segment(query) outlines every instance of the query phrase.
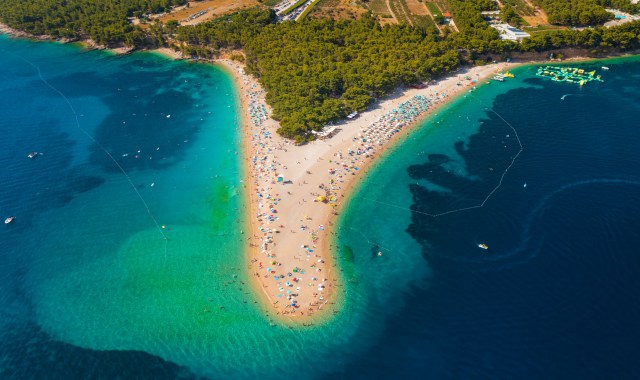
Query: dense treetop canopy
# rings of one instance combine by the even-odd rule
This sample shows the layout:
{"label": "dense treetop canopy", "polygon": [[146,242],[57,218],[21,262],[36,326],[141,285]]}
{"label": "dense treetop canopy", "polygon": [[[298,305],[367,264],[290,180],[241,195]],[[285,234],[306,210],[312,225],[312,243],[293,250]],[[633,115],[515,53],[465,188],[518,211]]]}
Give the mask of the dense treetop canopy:
{"label": "dense treetop canopy", "polygon": [[141,29],[130,24],[127,18],[142,15],[146,13],[159,13],[175,5],[185,4],[187,0],[1,0],[0,5],[0,19],[9,26],[36,35],[48,35],[53,37],[75,39],[88,37],[100,44],[111,45],[122,43],[132,46],[141,46],[147,44],[147,35]]}
{"label": "dense treetop canopy", "polygon": [[[574,25],[594,24],[597,28],[581,30],[559,30],[539,32],[519,43],[500,40],[498,32],[487,24],[480,11],[497,9],[494,0],[447,0],[460,33],[439,34],[436,28],[414,28],[406,24],[389,24],[382,27],[373,18],[365,16],[358,20],[306,19],[300,22],[277,22],[274,11],[257,8],[243,11],[194,26],[180,26],[174,22],[142,29],[129,23],[128,18],[162,11],[186,0],[1,0],[0,5],[0,19],[8,25],[36,35],[45,34],[56,37],[89,38],[109,46],[120,44],[139,47],[160,46],[169,41],[187,56],[212,58],[224,51],[242,50],[248,71],[257,76],[267,91],[267,100],[274,110],[273,117],[280,120],[282,135],[301,141],[313,138],[311,131],[320,129],[328,123],[342,118],[351,112],[364,110],[374,99],[383,96],[399,86],[428,80],[451,71],[465,61],[479,64],[517,52],[538,52],[571,47],[586,48],[593,52],[601,52],[638,49],[640,45],[640,20],[612,28],[597,27],[613,16],[602,7],[614,7],[636,13],[639,6],[630,4],[627,0],[534,0],[546,10],[552,22]],[[512,9],[503,9],[503,17],[517,18]]]}
{"label": "dense treetop canopy", "polygon": [[535,0],[545,10],[548,15],[550,23],[564,25],[579,26],[598,25],[611,19],[613,15],[605,10],[596,0]]}
{"label": "dense treetop canopy", "polygon": [[[205,45],[216,48],[227,47],[237,48],[242,47],[245,53],[248,70],[258,76],[267,91],[267,99],[274,110],[273,117],[281,121],[280,133],[288,137],[303,139],[311,137],[310,131],[320,129],[329,122],[342,118],[354,110],[364,110],[374,97],[380,97],[401,84],[410,84],[430,79],[451,70],[459,65],[459,56],[457,51],[434,35],[412,28],[406,24],[381,27],[373,18],[365,17],[356,21],[335,21],[328,19],[270,24],[266,12],[250,11],[235,16],[228,20],[192,27],[179,28],[178,39],[193,45]],[[237,26],[243,23],[247,25],[266,25],[256,31]],[[203,54],[202,50],[193,50],[189,53]]]}
{"label": "dense treetop canopy", "polygon": [[636,14],[640,12],[640,3],[633,4],[630,0],[597,0],[597,3],[603,7],[616,9],[633,14]]}

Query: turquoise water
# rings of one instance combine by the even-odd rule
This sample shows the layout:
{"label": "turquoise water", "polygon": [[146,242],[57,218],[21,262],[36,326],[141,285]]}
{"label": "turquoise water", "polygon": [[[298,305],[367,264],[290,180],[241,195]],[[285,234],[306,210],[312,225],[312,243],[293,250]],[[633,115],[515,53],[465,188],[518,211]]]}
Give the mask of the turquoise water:
{"label": "turquoise water", "polygon": [[[122,57],[72,46],[1,38],[0,66],[2,106],[0,164],[5,167],[0,197],[2,215],[16,215],[16,220],[0,230],[3,243],[0,330],[0,372],[3,378],[47,377],[224,378],[280,378],[283,372],[296,373],[297,379],[317,378],[337,370],[369,348],[381,331],[389,306],[409,283],[406,269],[397,268],[371,277],[369,268],[355,265],[352,259],[340,259],[346,281],[336,313],[313,326],[292,328],[273,319],[257,302],[246,280],[244,251],[244,211],[237,96],[230,76],[215,66],[175,62],[150,53],[138,53]],[[43,153],[31,160],[25,156],[32,151]]]}
{"label": "turquoise water", "polygon": [[[345,285],[337,313],[327,321],[307,328],[290,328],[272,319],[255,301],[244,272],[244,208],[236,95],[230,77],[217,67],[173,61],[146,52],[120,57],[71,46],[0,38],[0,163],[2,170],[0,213],[17,219],[0,229],[0,378],[18,378],[277,378],[288,375],[303,379],[330,377],[369,378],[461,377],[526,378],[517,368],[542,376],[532,363],[544,363],[554,377],[561,377],[582,358],[593,358],[593,346],[622,342],[621,348],[601,358],[621,379],[632,373],[623,364],[638,351],[626,343],[636,335],[629,322],[639,315],[634,307],[615,320],[628,338],[604,327],[593,343],[578,351],[588,326],[576,324],[561,345],[554,338],[583,309],[600,326],[607,326],[605,306],[617,311],[630,294],[609,289],[635,289],[625,270],[640,269],[631,258],[629,238],[637,238],[637,133],[628,125],[638,112],[633,80],[639,64],[633,60],[612,61],[604,84],[579,88],[532,79],[533,67],[518,68],[516,80],[484,86],[440,110],[371,172],[341,217],[338,259]],[[524,149],[486,206],[436,221],[423,218],[427,215],[477,205],[493,190],[519,149],[507,120],[519,133]],[[595,279],[602,292],[593,296],[593,288],[578,286],[577,278]],[[551,365],[552,357],[572,352],[564,367]],[[541,235],[553,233],[577,238],[547,240]],[[481,241],[492,246],[485,256],[475,245]],[[578,247],[571,245],[584,239],[584,231],[595,238]],[[541,266],[540,251],[555,259]],[[32,160],[25,157],[30,150],[44,153]],[[527,305],[541,311],[546,326]],[[593,215],[585,204],[601,204]],[[612,199],[624,200],[623,207],[613,207]],[[532,297],[536,288],[543,289],[541,298]],[[604,219],[606,235],[596,228]],[[593,269],[605,267],[609,277]],[[612,276],[619,280],[603,287]]]}
{"label": "turquoise water", "polygon": [[[384,278],[390,271],[397,282],[409,282],[409,289],[391,301],[401,307],[392,312],[372,348],[334,374],[351,379],[389,378],[400,379],[431,378],[444,379],[639,378],[637,367],[640,307],[635,301],[639,266],[637,243],[640,233],[640,163],[637,148],[640,141],[637,118],[640,113],[638,93],[640,58],[629,58],[569,64],[600,72],[605,83],[590,83],[583,87],[535,78],[536,66],[515,68],[516,79],[481,86],[442,109],[385,158],[362,184],[342,216],[339,244],[359,265],[374,268],[373,281],[379,292],[389,294]],[[490,246],[487,251],[478,247],[482,242]]]}
{"label": "turquoise water", "polygon": [[[53,377],[86,376],[107,372],[128,376],[158,377],[157,368],[164,376],[253,377],[259,373],[270,379],[286,369],[307,369],[309,378],[323,372],[323,361],[331,359],[339,365],[345,339],[353,335],[359,319],[347,310],[330,324],[298,332],[274,321],[259,307],[245,280],[242,185],[236,93],[229,76],[216,67],[172,61],[145,52],[120,58],[103,52],[86,52],[73,46],[12,40],[1,38],[2,145],[0,162],[4,168],[0,202],[2,215],[16,215],[16,220],[0,230],[2,241],[2,355],[0,370],[5,378],[34,377],[36,364],[57,356],[57,365],[37,365]],[[30,161],[26,156],[31,150],[44,153]]]}

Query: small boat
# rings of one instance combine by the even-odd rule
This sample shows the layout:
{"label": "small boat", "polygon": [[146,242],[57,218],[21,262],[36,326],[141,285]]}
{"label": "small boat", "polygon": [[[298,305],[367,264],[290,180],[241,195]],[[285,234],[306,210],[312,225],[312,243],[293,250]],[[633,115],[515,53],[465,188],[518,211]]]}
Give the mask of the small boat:
{"label": "small boat", "polygon": [[505,77],[509,78],[513,78],[516,76],[508,71],[507,71],[503,74],[501,74]]}
{"label": "small boat", "polygon": [[12,221],[16,218],[13,216],[9,216],[11,217],[6,218],[4,222],[6,224],[10,224],[8,223],[14,222]]}
{"label": "small boat", "polygon": [[484,244],[485,243],[481,243],[477,245],[479,246],[478,247],[482,249],[487,250],[489,248],[488,245]]}
{"label": "small boat", "polygon": [[609,67],[604,66],[600,67],[604,70],[609,70]]}
{"label": "small boat", "polygon": [[32,159],[38,156],[39,155],[41,155],[41,153],[37,152],[30,152],[27,157],[30,159]]}

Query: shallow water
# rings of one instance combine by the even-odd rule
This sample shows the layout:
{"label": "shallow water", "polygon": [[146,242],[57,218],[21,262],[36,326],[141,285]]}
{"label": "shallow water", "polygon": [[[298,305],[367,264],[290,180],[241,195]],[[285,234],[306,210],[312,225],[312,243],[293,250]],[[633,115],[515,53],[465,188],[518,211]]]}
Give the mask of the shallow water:
{"label": "shallow water", "polygon": [[[631,274],[640,269],[636,246],[640,233],[640,158],[637,153],[640,133],[637,127],[640,60],[633,58],[578,64],[602,72],[605,81],[584,86],[557,83],[534,77],[536,67],[526,66],[514,70],[517,79],[484,86],[458,100],[425,122],[423,127],[385,159],[352,200],[342,220],[341,245],[374,265],[402,268],[407,272],[425,272],[397,302],[404,305],[386,320],[384,332],[368,352],[335,374],[345,378],[601,378],[638,378],[636,362],[639,331],[634,321],[640,316],[640,305],[634,301],[639,279]],[[381,247],[384,256],[369,255]],[[487,251],[476,246],[481,242],[490,246]],[[608,72],[599,69],[604,63],[612,69]]]}
{"label": "shallow water", "polygon": [[[43,372],[55,377],[155,377],[196,376],[233,378],[276,377],[284,370],[308,368],[308,378],[327,371],[326,359],[340,365],[344,351],[353,351],[357,345],[345,347],[345,339],[354,335],[360,318],[353,305],[328,324],[298,332],[272,320],[257,304],[244,273],[242,180],[240,171],[237,100],[230,76],[216,67],[172,61],[148,53],[117,57],[101,52],[85,52],[73,46],[1,39],[2,144],[0,162],[4,168],[0,200],[1,213],[16,216],[15,222],[0,229],[3,242],[0,332],[2,336],[0,370],[4,379],[39,376],[34,364],[45,361]],[[30,161],[26,156],[30,150],[44,153]],[[368,338],[353,341],[365,346]]]}
{"label": "shallow water", "polygon": [[[15,222],[0,229],[0,343],[0,378],[27,378],[280,378],[288,373],[302,380],[327,376],[368,378],[463,377],[521,377],[543,373],[531,363],[542,362],[556,378],[594,354],[594,346],[622,342],[598,367],[590,361],[582,367],[597,373],[608,364],[620,378],[631,373],[626,359],[637,352],[626,344],[637,334],[630,324],[638,311],[613,295],[629,298],[637,263],[628,253],[638,228],[636,132],[627,123],[638,110],[635,88],[622,80],[637,71],[637,63],[611,62],[605,83],[583,89],[528,79],[529,68],[519,69],[517,80],[484,87],[442,109],[373,171],[342,217],[338,251],[344,286],[338,313],[327,322],[303,329],[288,329],[261,310],[247,284],[242,251],[243,206],[237,106],[231,78],[216,67],[172,61],[148,53],[117,57],[101,52],[85,52],[73,46],[0,39],[0,110],[0,164],[3,168],[0,201],[2,215],[17,215]],[[485,207],[433,220],[425,215],[475,205],[484,200],[518,150],[510,127],[485,107],[495,110],[517,129],[525,149]],[[613,327],[603,329],[577,351],[590,326],[572,323],[582,311],[601,326],[611,320],[626,331],[624,337]],[[552,359],[572,351],[562,367]],[[30,150],[44,153],[31,161],[25,157]],[[490,244],[488,252],[478,252],[477,242]],[[558,105],[556,97],[575,92]],[[603,108],[611,111],[605,116],[592,115]],[[550,117],[537,118],[542,108]],[[618,311],[613,320],[606,310]]]}

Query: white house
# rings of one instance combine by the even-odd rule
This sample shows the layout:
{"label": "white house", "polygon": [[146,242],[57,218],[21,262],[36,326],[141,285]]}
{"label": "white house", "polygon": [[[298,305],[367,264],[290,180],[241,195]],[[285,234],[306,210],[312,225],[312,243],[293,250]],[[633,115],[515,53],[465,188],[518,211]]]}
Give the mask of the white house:
{"label": "white house", "polygon": [[511,26],[508,24],[491,24],[490,26],[498,30],[500,34],[501,39],[506,40],[520,41],[525,38],[529,38],[530,34]]}

